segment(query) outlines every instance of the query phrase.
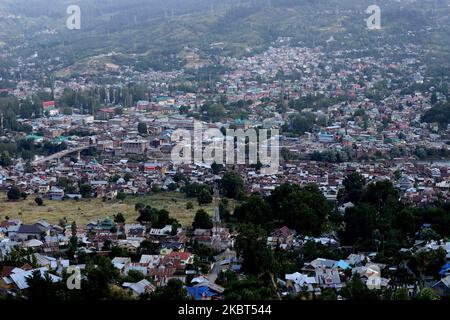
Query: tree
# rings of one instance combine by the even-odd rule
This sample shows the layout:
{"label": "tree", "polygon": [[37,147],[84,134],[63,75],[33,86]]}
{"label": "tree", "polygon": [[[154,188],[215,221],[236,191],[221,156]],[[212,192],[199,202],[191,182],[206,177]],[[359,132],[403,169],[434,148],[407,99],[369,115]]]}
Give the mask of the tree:
{"label": "tree", "polygon": [[221,218],[222,219],[227,222],[228,222],[231,216],[231,213],[229,209],[229,203],[228,199],[224,198],[220,200],[219,205],[219,214]]}
{"label": "tree", "polygon": [[92,188],[90,184],[81,184],[79,188],[79,191],[83,198],[90,198],[92,195]]}
{"label": "tree", "polygon": [[211,203],[213,199],[213,198],[209,190],[203,187],[197,196],[198,203],[201,205]]}
{"label": "tree", "polygon": [[136,210],[134,211],[139,211],[145,208],[145,204],[141,203],[142,202],[137,202],[135,205],[134,209]]}
{"label": "tree", "polygon": [[130,181],[133,177],[133,174],[129,172],[128,172],[126,173],[125,173],[124,177],[123,177],[126,182]]}
{"label": "tree", "polygon": [[179,112],[181,114],[185,114],[189,113],[190,108],[188,106],[182,105],[181,107],[180,105]]}
{"label": "tree", "polygon": [[148,128],[146,124],[142,122],[139,122],[138,126],[138,130],[139,134],[143,135],[147,135],[148,133]]}
{"label": "tree", "polygon": [[21,197],[21,193],[20,189],[15,186],[12,186],[7,193],[7,196],[8,200],[13,201],[19,200]]}
{"label": "tree", "polygon": [[337,296],[336,291],[332,288],[326,288],[322,290],[320,295],[319,298],[321,300],[337,300]]}
{"label": "tree", "polygon": [[397,200],[399,196],[397,191],[390,180],[384,180],[382,181],[377,181],[376,183],[372,183],[368,185],[363,195],[363,201],[372,204],[376,207],[378,212],[381,213],[384,209],[389,203],[388,199],[393,199]]}
{"label": "tree", "polygon": [[125,278],[124,277],[124,282],[136,283],[144,279],[145,278],[144,274],[140,271],[136,270],[129,270]]}
{"label": "tree", "polygon": [[117,200],[121,201],[125,200],[126,196],[126,195],[123,191],[119,191],[116,197],[117,199]]}
{"label": "tree", "polygon": [[297,133],[302,134],[309,131],[313,128],[314,120],[314,116],[310,114],[307,114],[303,115],[297,115],[292,118],[291,123],[292,130]]}
{"label": "tree", "polygon": [[161,301],[170,300],[186,300],[187,298],[186,290],[184,289],[183,284],[180,280],[176,279],[170,279],[167,284],[167,285],[162,287],[158,287],[154,292],[150,294],[150,300],[163,300]]}
{"label": "tree", "polygon": [[214,161],[211,165],[211,167],[212,173],[216,175],[222,170],[223,166],[222,164],[218,164],[215,162]]}
{"label": "tree", "polygon": [[420,293],[416,296],[414,297],[418,300],[439,300],[439,296],[430,288],[423,288]]}
{"label": "tree", "polygon": [[38,206],[42,206],[44,203],[43,199],[41,197],[37,197],[36,196],[35,201]]}
{"label": "tree", "polygon": [[28,285],[27,292],[27,296],[29,300],[34,301],[44,301],[55,300],[58,298],[57,294],[58,290],[57,289],[58,285],[53,282],[47,271],[42,277],[40,270],[35,270],[30,277],[26,279]]}
{"label": "tree", "polygon": [[366,182],[365,178],[359,173],[355,172],[346,176],[343,182],[344,192],[340,200],[341,203],[350,202],[356,204],[360,202]]}
{"label": "tree", "polygon": [[25,164],[24,168],[24,172],[27,173],[31,173],[33,172],[33,168],[30,161],[27,161]]}
{"label": "tree", "polygon": [[345,244],[352,245],[357,241],[366,242],[370,240],[376,227],[377,212],[373,205],[363,203],[361,205],[347,209],[344,216],[345,226],[345,230],[342,236],[343,241]]}
{"label": "tree", "polygon": [[341,295],[345,297],[346,299],[351,300],[358,300],[363,301],[372,300],[376,300],[379,298],[376,290],[370,290],[361,280],[358,274],[355,274],[349,282],[345,287],[341,289]]}
{"label": "tree", "polygon": [[69,243],[68,254],[71,258],[74,255],[77,249],[78,245],[77,230],[77,226],[75,221],[73,221],[71,225],[71,236],[69,240]]}
{"label": "tree", "polygon": [[248,274],[257,275],[270,270],[273,264],[273,256],[272,251],[268,248],[266,243],[267,235],[265,231],[259,227],[251,224],[246,224],[241,226],[239,234],[236,240],[236,251],[243,260],[241,270]]}
{"label": "tree", "polygon": [[3,167],[10,166],[13,164],[12,158],[11,160],[10,154],[6,151],[5,151],[0,154],[0,166],[5,166]]}
{"label": "tree", "polygon": [[221,191],[226,197],[230,198],[237,199],[243,196],[244,192],[244,184],[242,179],[240,175],[236,172],[232,171],[227,171],[219,182]]}
{"label": "tree", "polygon": [[241,300],[264,300],[275,299],[277,298],[277,294],[272,282],[270,274],[266,273],[260,276],[255,276],[251,275],[240,281],[231,279],[227,284],[226,290],[224,292],[226,300],[232,300],[236,301]]}
{"label": "tree", "polygon": [[392,300],[410,300],[410,297],[408,293],[408,289],[406,288],[398,288],[394,293],[392,297]]}
{"label": "tree", "polygon": [[114,222],[117,223],[125,223],[125,219],[124,215],[120,212],[118,213],[114,216]]}
{"label": "tree", "polygon": [[331,211],[326,198],[316,185],[308,185],[302,188],[298,185],[284,184],[274,190],[268,200],[272,210],[274,220],[281,220],[283,224],[304,234],[318,236],[322,231],[327,214]]}
{"label": "tree", "polygon": [[214,226],[213,225],[211,218],[208,214],[207,212],[202,209],[201,209],[196,212],[194,220],[192,225],[194,229],[210,229]]}
{"label": "tree", "polygon": [[251,196],[247,199],[239,206],[235,210],[234,215],[240,222],[249,223],[260,225],[270,223],[272,220],[272,212],[270,207],[264,199],[259,195],[256,194]]}
{"label": "tree", "polygon": [[178,187],[179,186],[175,183],[170,183],[167,187],[169,191],[175,191]]}
{"label": "tree", "polygon": [[194,207],[192,202],[188,201],[186,204],[186,209],[189,210],[193,209]]}
{"label": "tree", "polygon": [[438,101],[436,92],[433,92],[431,96],[430,101],[431,105],[435,105]]}

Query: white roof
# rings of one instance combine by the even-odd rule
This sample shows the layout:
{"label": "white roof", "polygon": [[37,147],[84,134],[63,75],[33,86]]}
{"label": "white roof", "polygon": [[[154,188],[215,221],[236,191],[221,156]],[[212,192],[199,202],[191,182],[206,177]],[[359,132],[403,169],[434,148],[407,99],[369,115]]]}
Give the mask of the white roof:
{"label": "white roof", "polygon": [[139,262],[141,264],[147,264],[154,263],[160,260],[160,256],[158,255],[142,255]]}
{"label": "white roof", "polygon": [[144,279],[136,283],[130,283],[126,282],[121,285],[124,287],[129,288],[134,291],[134,293],[138,294],[139,295],[145,293],[147,287],[152,287],[152,284],[148,281]]}
{"label": "white roof", "polygon": [[301,286],[305,284],[315,284],[317,283],[315,277],[309,277],[306,275],[302,274],[298,272],[296,272],[292,274],[286,274],[285,277],[286,280],[289,280],[293,281]]}
{"label": "white roof", "polygon": [[43,242],[39,240],[35,239],[30,239],[32,240],[27,241],[24,243],[24,247],[39,247],[43,245]]}
{"label": "white roof", "polygon": [[[29,287],[27,282],[27,278],[32,276],[33,272],[38,271],[40,272],[42,278],[44,277],[46,272],[48,272],[48,269],[44,267],[41,268],[35,269],[27,271],[17,268],[13,269],[14,274],[13,272],[10,276],[12,280],[20,290],[26,289]],[[63,279],[59,277],[51,274],[49,274],[51,281],[54,283],[58,282],[62,280]]]}

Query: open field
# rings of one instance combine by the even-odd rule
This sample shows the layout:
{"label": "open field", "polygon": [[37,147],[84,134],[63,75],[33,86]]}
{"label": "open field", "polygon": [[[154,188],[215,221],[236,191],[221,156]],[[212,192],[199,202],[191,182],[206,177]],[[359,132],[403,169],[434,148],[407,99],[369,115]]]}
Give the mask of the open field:
{"label": "open field", "polygon": [[[140,202],[158,209],[165,209],[169,212],[171,217],[177,218],[184,227],[191,224],[197,210],[201,208],[211,214],[213,213],[213,204],[205,205],[200,207],[195,199],[186,199],[183,194],[176,192],[164,192],[145,196],[128,196],[123,202],[115,201],[108,201],[104,202],[100,199],[81,200],[77,201],[73,200],[56,201],[44,200],[44,206],[38,206],[34,201],[34,197],[30,196],[26,200],[22,200],[17,202],[8,202],[4,194],[0,199],[0,219],[4,219],[7,216],[20,219],[25,223],[32,223],[40,219],[44,219],[56,225],[61,219],[66,218],[68,222],[76,221],[77,225],[84,225],[90,221],[112,216],[120,212],[125,216],[127,222],[132,223],[136,221],[138,214],[134,209],[135,203]],[[194,208],[190,210],[186,210],[186,203],[189,201],[193,202]]]}

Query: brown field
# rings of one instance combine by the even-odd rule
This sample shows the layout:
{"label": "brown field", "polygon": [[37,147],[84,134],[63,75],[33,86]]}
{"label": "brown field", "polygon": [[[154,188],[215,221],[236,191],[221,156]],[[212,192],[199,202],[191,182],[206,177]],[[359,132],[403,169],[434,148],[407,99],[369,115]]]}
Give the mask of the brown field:
{"label": "brown field", "polygon": [[[128,223],[134,223],[138,215],[134,209],[135,203],[140,202],[149,205],[158,209],[165,209],[184,226],[191,225],[196,211],[202,208],[212,215],[214,204],[199,206],[196,199],[186,199],[183,194],[176,192],[163,192],[146,196],[128,196],[123,202],[115,201],[108,201],[104,202],[100,199],[90,199],[77,201],[73,200],[56,201],[44,200],[44,206],[38,206],[34,201],[34,197],[30,196],[25,200],[14,202],[7,201],[6,196],[0,196],[0,221],[7,216],[20,219],[25,223],[32,223],[40,219],[44,219],[51,223],[56,224],[62,219],[66,218],[68,222],[76,221],[77,225],[83,225],[91,221],[111,217],[119,212],[124,215]],[[186,210],[186,204],[190,200],[193,204],[195,209]]]}

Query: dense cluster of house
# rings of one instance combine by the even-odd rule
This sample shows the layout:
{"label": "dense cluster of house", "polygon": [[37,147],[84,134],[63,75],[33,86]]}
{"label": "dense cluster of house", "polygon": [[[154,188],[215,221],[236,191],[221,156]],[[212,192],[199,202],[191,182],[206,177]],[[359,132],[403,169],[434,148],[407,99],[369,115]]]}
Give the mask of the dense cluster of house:
{"label": "dense cluster of house", "polygon": [[[185,229],[180,228],[173,230],[171,224],[160,229],[154,228],[148,228],[144,225],[136,224],[115,223],[109,218],[99,221],[92,221],[85,226],[76,228],[76,236],[78,240],[79,254],[94,255],[100,256],[109,255],[112,247],[120,248],[125,255],[112,257],[112,263],[121,275],[125,276],[132,270],[139,272],[146,278],[136,283],[123,282],[121,286],[131,291],[134,296],[152,292],[159,286],[165,286],[170,279],[177,279],[186,284],[187,293],[198,298],[210,298],[219,299],[223,298],[223,288],[215,284],[215,278],[221,269],[239,266],[236,258],[229,259],[234,255],[227,254],[228,260],[222,259],[218,260],[219,269],[209,262],[213,278],[201,274],[194,266],[194,255],[189,250],[189,240],[206,246],[218,252],[228,252],[233,246],[233,238],[228,229],[216,226],[212,229],[196,229],[188,236]],[[33,224],[24,224],[19,220],[8,219],[0,222],[0,261],[8,261],[8,256],[18,248],[26,249],[30,262],[18,267],[5,265],[1,271],[0,284],[0,293],[14,293],[28,288],[27,279],[37,269],[43,277],[47,271],[51,276],[52,281],[61,281],[63,271],[70,267],[82,270],[87,266],[85,264],[71,265],[68,259],[58,258],[64,255],[74,231],[72,226],[63,226],[50,224],[44,220],[40,220]],[[144,243],[151,244],[152,250],[143,251]]]}
{"label": "dense cluster of house", "polygon": [[[372,262],[376,256],[376,252],[363,252],[359,253],[352,253],[344,260],[333,260],[319,257],[311,261],[305,263],[300,271],[290,274],[285,274],[285,279],[277,279],[282,295],[299,294],[305,294],[309,297],[320,295],[322,290],[329,288],[334,289],[338,292],[355,276],[360,277],[361,281],[370,289],[398,289],[398,285],[394,285],[390,278],[398,269],[400,265],[389,265]],[[446,262],[441,268],[439,274],[442,279],[436,280],[430,279],[426,285],[431,288],[441,297],[448,297],[450,293],[450,243],[443,240],[438,242],[434,241],[416,241],[413,247],[401,250],[417,254],[421,252],[442,249],[446,252]],[[278,247],[287,250],[300,247],[307,241],[313,241],[325,246],[338,248],[340,244],[333,239],[323,237],[319,238],[301,237],[285,226],[272,232],[266,242],[273,248]],[[418,282],[404,286],[410,296],[414,296],[422,289]],[[408,270],[411,276],[415,276],[412,271]],[[339,295],[337,299],[343,299]]]}
{"label": "dense cluster of house", "polygon": [[[169,155],[176,142],[171,139],[175,129],[194,130],[194,116],[203,116],[201,106],[210,101],[217,102],[224,96],[229,104],[245,100],[248,113],[247,119],[225,119],[212,123],[203,122],[203,128],[236,128],[243,129],[292,127],[292,117],[313,114],[316,121],[310,132],[294,136],[291,132],[280,135],[280,147],[292,154],[292,160],[281,161],[277,174],[267,175],[248,165],[232,165],[233,169],[243,177],[247,194],[257,192],[268,194],[282,183],[317,184],[327,199],[335,200],[345,177],[351,172],[359,172],[369,181],[392,180],[399,190],[403,201],[423,205],[439,200],[450,200],[450,162],[419,161],[415,155],[428,149],[449,150],[450,128],[439,128],[437,124],[421,123],[421,114],[431,108],[431,97],[435,89],[405,93],[402,89],[426,81],[426,66],[417,58],[420,48],[383,48],[393,55],[402,52],[399,62],[388,54],[379,58],[358,53],[359,58],[353,58],[352,52],[340,51],[329,54],[316,49],[278,45],[258,54],[243,58],[221,58],[219,63],[227,69],[217,82],[205,86],[193,84],[194,92],[173,89],[186,74],[183,70],[164,72],[156,71],[138,72],[129,67],[109,66],[115,71],[108,75],[116,84],[108,87],[105,104],[92,116],[75,111],[72,115],[63,115],[57,102],[65,88],[84,90],[100,87],[84,77],[55,81],[53,89],[38,87],[36,83],[24,80],[5,92],[24,98],[42,90],[52,91],[56,100],[42,102],[46,117],[17,121],[32,126],[32,133],[22,135],[38,144],[46,140],[57,144],[64,143],[67,149],[48,157],[36,157],[32,162],[32,170],[19,158],[12,166],[0,167],[0,189],[6,191],[15,185],[23,193],[57,201],[87,197],[95,197],[113,200],[121,193],[140,195],[148,194],[154,188],[171,189],[179,172],[192,182],[211,184],[220,178],[207,163],[175,165]],[[233,247],[233,237],[226,228],[198,229],[188,235],[184,229],[172,230],[172,226],[148,230],[140,224],[117,224],[108,218],[77,229],[77,236],[87,254],[103,255],[112,244],[140,257],[136,260],[126,257],[114,257],[112,263],[124,276],[131,270],[141,271],[147,278],[136,283],[124,282],[122,286],[137,296],[166,284],[169,279],[180,279],[185,283],[188,294],[196,299],[222,299],[224,289],[215,283],[218,272],[226,267],[239,272],[239,262],[229,252]],[[69,261],[51,256],[67,247],[71,234],[70,227],[50,224],[42,220],[30,225],[11,219],[0,222],[0,258],[5,258],[16,245],[33,250],[35,266],[5,267],[1,271],[0,290],[23,290],[27,288],[26,279],[33,271],[50,272],[52,280],[60,282],[63,269],[69,267]],[[303,269],[277,280],[283,294],[306,292],[318,295],[323,288],[341,289],[352,275],[358,274],[369,288],[389,287],[391,279],[384,277],[385,271],[396,267],[371,263],[372,253],[356,253],[341,261],[318,258],[306,264]],[[270,234],[267,240],[269,247],[290,250],[309,240],[329,246],[340,246],[335,240],[326,238],[301,238],[284,226]],[[195,256],[186,248],[190,238],[226,254],[213,265],[208,274],[200,274],[192,268]],[[144,84],[154,94],[125,110],[114,102],[115,89],[132,81]],[[286,102],[322,96],[334,102],[323,109],[312,104],[302,108],[295,108]],[[441,280],[430,285],[441,295],[449,295],[450,267],[447,263],[442,269]],[[442,246],[450,260],[450,243],[417,243],[411,250],[435,250]],[[311,161],[306,155],[326,152],[340,153],[341,161]],[[158,254],[139,254],[143,240],[157,244]],[[376,99],[370,95],[382,86],[390,93],[385,99]],[[91,187],[88,195],[79,189],[82,183]],[[186,182],[178,179],[176,188],[181,188]],[[346,203],[340,209],[343,213],[352,203]],[[417,287],[409,287],[410,295],[414,294]],[[179,110],[186,106],[191,115]],[[444,98],[438,93],[434,95],[438,101]],[[285,111],[279,111],[279,104],[284,104]]]}
{"label": "dense cluster of house", "polygon": [[[101,221],[94,221],[76,230],[81,250],[86,254],[97,255],[109,255],[111,246],[122,248],[126,254],[112,257],[112,263],[121,275],[126,276],[131,271],[139,271],[145,278],[137,282],[122,282],[121,286],[135,297],[155,291],[157,287],[166,285],[170,279],[178,279],[184,283],[187,295],[196,300],[224,299],[224,288],[215,283],[220,272],[227,270],[235,271],[240,277],[240,261],[233,250],[234,236],[227,229],[216,226],[211,229],[197,229],[189,233],[181,228],[173,231],[170,225],[160,229],[148,229],[142,224],[117,224],[108,218]],[[43,220],[30,225],[24,224],[17,220],[5,220],[0,223],[0,260],[6,260],[16,246],[27,249],[27,255],[31,256],[30,262],[18,267],[5,265],[0,272],[0,294],[15,293],[28,289],[27,279],[37,270],[43,276],[48,272],[52,281],[57,282],[62,281],[63,272],[69,268],[85,269],[85,264],[71,265],[69,259],[59,258],[66,249],[73,230],[69,227],[64,227],[50,224]],[[304,264],[301,270],[277,279],[280,295],[305,294],[310,297],[320,295],[322,290],[329,288],[335,289],[338,293],[356,275],[370,289],[393,289],[390,277],[399,266],[376,263],[372,261],[377,255],[373,252],[350,253],[344,260],[332,260],[319,257]],[[445,250],[447,262],[442,267],[440,273],[441,279],[426,283],[439,295],[445,297],[450,296],[450,242],[440,241],[417,241],[413,247],[404,250],[416,253],[441,249]],[[319,238],[303,237],[285,226],[272,232],[267,239],[268,247],[290,250],[300,247],[310,240],[325,246],[338,248],[340,244],[336,240],[324,237]],[[214,263],[210,262],[208,271],[203,273],[194,267],[194,254],[189,252],[189,238],[215,250],[218,254]],[[143,240],[152,243],[156,251],[151,254],[141,253]],[[404,286],[410,296],[417,294],[422,286],[417,283]]]}

